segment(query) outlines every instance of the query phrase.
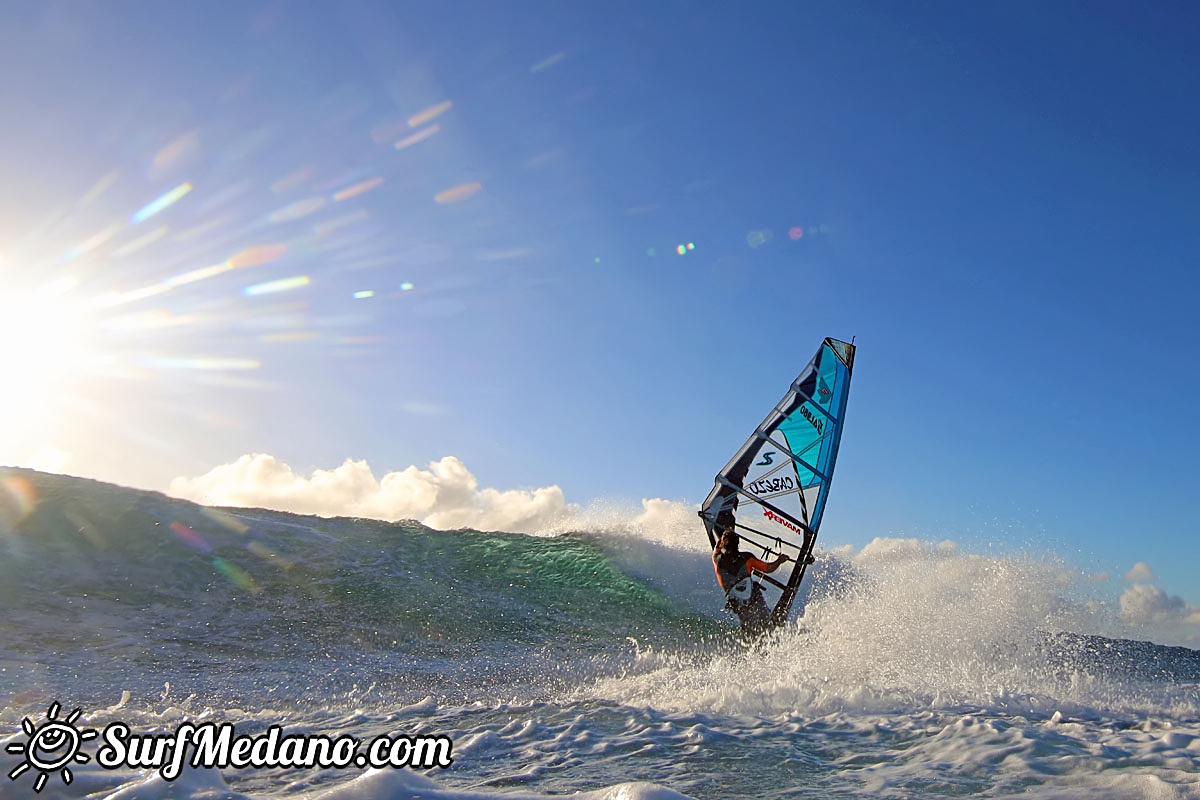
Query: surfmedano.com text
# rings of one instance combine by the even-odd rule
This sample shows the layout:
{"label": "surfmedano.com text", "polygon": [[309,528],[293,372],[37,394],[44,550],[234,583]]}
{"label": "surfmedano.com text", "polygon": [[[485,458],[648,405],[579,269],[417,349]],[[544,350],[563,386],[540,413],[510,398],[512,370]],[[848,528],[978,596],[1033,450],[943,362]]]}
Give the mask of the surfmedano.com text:
{"label": "surfmedano.com text", "polygon": [[[446,768],[452,764],[452,742],[448,736],[377,736],[362,750],[362,741],[351,736],[283,735],[281,725],[271,725],[265,733],[254,735],[236,735],[233,723],[181,723],[172,734],[135,735],[125,723],[115,722],[104,728],[96,762],[106,768],[157,769],[163,779],[170,781],[178,777],[186,761],[191,767],[242,768],[250,767],[297,768],[343,768],[348,767],[369,768]],[[191,758],[187,759],[190,744]]]}

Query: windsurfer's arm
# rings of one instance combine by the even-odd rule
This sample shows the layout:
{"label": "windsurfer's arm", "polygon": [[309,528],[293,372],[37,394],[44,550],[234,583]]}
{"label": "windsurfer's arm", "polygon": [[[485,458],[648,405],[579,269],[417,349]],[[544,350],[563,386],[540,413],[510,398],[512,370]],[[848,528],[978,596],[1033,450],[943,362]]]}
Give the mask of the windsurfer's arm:
{"label": "windsurfer's arm", "polygon": [[766,562],[751,556],[747,559],[746,564],[747,568],[758,572],[765,573],[772,572],[785,562],[787,558],[784,554],[780,554],[773,562]]}

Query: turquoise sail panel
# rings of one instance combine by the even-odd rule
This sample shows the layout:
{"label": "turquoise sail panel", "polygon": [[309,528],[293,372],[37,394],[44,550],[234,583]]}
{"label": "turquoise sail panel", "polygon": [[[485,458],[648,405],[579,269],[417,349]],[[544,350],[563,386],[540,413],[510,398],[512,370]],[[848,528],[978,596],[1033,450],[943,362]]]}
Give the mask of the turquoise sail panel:
{"label": "turquoise sail panel", "polygon": [[810,558],[829,493],[844,422],[855,351],[853,344],[828,337],[782,398],[719,474],[700,511],[712,548],[719,537],[718,529],[731,525],[740,535],[743,548],[768,561],[780,553],[788,557],[785,566],[768,576],[758,576],[772,609],[772,620],[775,625],[785,620]]}

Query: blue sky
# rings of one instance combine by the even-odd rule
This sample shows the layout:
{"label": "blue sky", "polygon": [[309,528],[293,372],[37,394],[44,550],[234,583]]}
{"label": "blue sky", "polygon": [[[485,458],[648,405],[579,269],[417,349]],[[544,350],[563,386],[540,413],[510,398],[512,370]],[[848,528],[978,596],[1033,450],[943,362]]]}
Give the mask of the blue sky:
{"label": "blue sky", "polygon": [[304,473],[361,458],[379,475],[455,455],[485,488],[526,489],[558,485],[569,502],[660,497],[698,504],[720,468],[827,335],[856,340],[859,349],[843,449],[822,536],[828,546],[899,535],[1056,554],[1082,569],[1120,575],[1145,561],[1167,593],[1199,606],[1196,499],[1197,299],[1200,216],[1195,5],[1056,3],[555,4],[469,3],[135,5],[6,3],[1,8],[0,293],[18,397],[0,406],[0,459],[152,488],[263,452]]}

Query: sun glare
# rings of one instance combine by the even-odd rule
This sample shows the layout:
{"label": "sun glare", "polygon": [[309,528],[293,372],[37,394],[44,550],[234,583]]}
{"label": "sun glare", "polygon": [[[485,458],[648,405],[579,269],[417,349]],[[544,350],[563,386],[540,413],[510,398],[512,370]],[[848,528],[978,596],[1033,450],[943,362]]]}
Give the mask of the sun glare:
{"label": "sun glare", "polygon": [[0,295],[0,348],[4,391],[0,393],[0,439],[8,438],[7,434],[21,429],[31,416],[55,404],[56,397],[71,387],[73,377],[79,374],[89,359],[86,310],[71,301],[69,295],[75,284],[73,280],[65,279],[32,292]]}

